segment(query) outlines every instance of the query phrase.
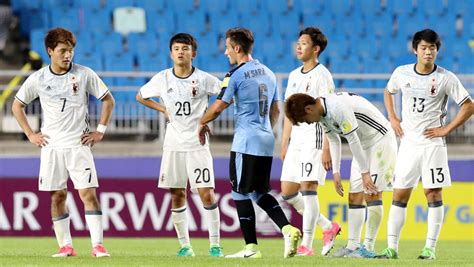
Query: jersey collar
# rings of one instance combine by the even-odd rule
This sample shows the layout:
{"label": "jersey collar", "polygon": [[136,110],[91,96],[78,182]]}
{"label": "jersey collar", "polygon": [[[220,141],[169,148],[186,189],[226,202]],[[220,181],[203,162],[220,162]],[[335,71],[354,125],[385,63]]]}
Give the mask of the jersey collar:
{"label": "jersey collar", "polygon": [[305,72],[303,71],[304,67],[305,66],[302,66],[300,71],[301,71],[302,74],[306,74],[310,72],[316,68],[316,67],[320,65],[319,61],[314,67],[309,70]]}
{"label": "jersey collar", "polygon": [[184,77],[177,76],[175,73],[174,66],[172,69],[172,73],[176,78],[181,79],[186,79],[190,77],[194,72],[195,71],[195,67],[193,66],[192,65],[192,70],[190,74],[188,76]]}
{"label": "jersey collar", "polygon": [[50,73],[56,76],[62,76],[70,72],[72,68],[73,64],[72,61],[69,68],[65,73],[62,74],[58,74],[53,71],[51,67],[51,64],[48,66]]}
{"label": "jersey collar", "polygon": [[417,72],[416,67],[417,64],[414,64],[414,72],[419,75],[423,76],[427,76],[430,75],[436,71],[438,67],[435,63],[434,65],[434,68],[433,69],[430,73],[424,74]]}

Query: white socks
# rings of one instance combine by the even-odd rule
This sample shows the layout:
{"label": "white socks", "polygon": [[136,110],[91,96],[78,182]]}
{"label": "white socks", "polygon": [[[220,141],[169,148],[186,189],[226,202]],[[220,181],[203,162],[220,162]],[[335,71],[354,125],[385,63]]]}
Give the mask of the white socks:
{"label": "white socks", "polygon": [[282,196],[283,199],[289,204],[293,206],[300,215],[303,215],[304,209],[304,203],[302,195],[298,191],[298,193],[288,196]]}
{"label": "white socks", "polygon": [[207,207],[204,207],[204,214],[206,218],[206,221],[208,225],[209,237],[210,245],[213,246],[218,246],[220,243],[220,216],[219,209],[216,203],[212,205]]}
{"label": "white socks", "polygon": [[388,247],[398,252],[398,247],[399,243],[401,230],[406,222],[406,209],[407,203],[402,203],[397,201],[393,201],[389,214],[388,221],[388,235],[387,237]]}
{"label": "white socks", "polygon": [[444,207],[442,201],[437,201],[439,202],[428,203],[428,228],[425,247],[432,248],[430,249],[435,250],[436,245],[440,232],[443,223],[444,215]]}
{"label": "white socks", "polygon": [[303,236],[301,245],[311,249],[312,247],[316,225],[316,222],[318,218],[320,213],[318,196],[316,191],[302,191],[302,197],[304,204],[303,220],[303,224],[302,228]]}
{"label": "white socks", "polygon": [[72,246],[72,240],[70,230],[70,218],[68,213],[56,218],[53,218],[53,225],[56,237],[59,247],[64,247],[62,246],[68,245]]}
{"label": "white socks", "polygon": [[185,206],[175,209],[171,209],[172,214],[172,218],[176,233],[181,247],[188,245],[189,247],[190,243],[188,225],[187,217],[186,212],[186,206]]}
{"label": "white socks", "polygon": [[360,240],[362,229],[364,223],[365,217],[365,212],[366,210],[364,205],[349,204],[348,217],[348,238],[347,249],[354,250],[360,247]]}
{"label": "white socks", "polygon": [[85,211],[85,218],[87,225],[88,226],[91,238],[91,242],[93,247],[98,244],[103,244],[103,235],[102,216],[102,212],[100,211]]}
{"label": "white socks", "polygon": [[367,203],[367,213],[366,230],[365,234],[364,245],[368,251],[374,251],[374,247],[376,238],[383,218],[383,208],[381,200],[372,201]]}

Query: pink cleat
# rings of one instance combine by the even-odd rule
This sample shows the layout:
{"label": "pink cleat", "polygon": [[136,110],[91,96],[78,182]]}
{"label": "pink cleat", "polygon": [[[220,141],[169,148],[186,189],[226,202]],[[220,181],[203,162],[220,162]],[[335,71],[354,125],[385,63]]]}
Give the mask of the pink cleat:
{"label": "pink cleat", "polygon": [[298,247],[297,252],[297,256],[313,256],[314,254],[313,250],[304,246],[302,246],[302,245]]}
{"label": "pink cleat", "polygon": [[51,256],[53,257],[62,257],[77,256],[77,255],[72,246],[68,244],[64,246],[59,249],[58,253],[57,253]]}
{"label": "pink cleat", "polygon": [[324,256],[328,255],[332,248],[333,248],[336,236],[340,234],[341,230],[341,228],[339,224],[335,222],[332,222],[332,228],[328,230],[323,232],[323,245],[321,253]]}
{"label": "pink cleat", "polygon": [[95,257],[99,258],[100,257],[110,257],[110,255],[106,250],[102,244],[98,244],[94,246],[92,252],[92,256]]}

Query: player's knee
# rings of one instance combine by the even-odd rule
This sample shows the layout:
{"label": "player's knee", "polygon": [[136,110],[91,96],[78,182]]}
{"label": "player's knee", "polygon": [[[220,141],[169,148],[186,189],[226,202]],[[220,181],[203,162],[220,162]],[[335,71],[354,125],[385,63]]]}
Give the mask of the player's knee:
{"label": "player's knee", "polygon": [[203,202],[204,206],[208,206],[214,204],[214,192],[212,190],[208,189],[206,190],[202,190],[198,193],[200,193],[201,201]]}
{"label": "player's knee", "polygon": [[359,192],[357,193],[349,193],[348,198],[349,203],[352,204],[363,204],[364,198],[364,194],[363,192]]}
{"label": "player's knee", "polygon": [[172,199],[172,201],[183,201],[186,197],[186,193],[184,189],[172,189],[174,190],[170,190],[171,195]]}
{"label": "player's knee", "polygon": [[425,189],[425,195],[428,202],[429,203],[440,201],[442,200],[442,189],[440,188],[435,188],[433,189]]}
{"label": "player's knee", "polygon": [[51,197],[52,205],[57,205],[55,206],[61,205],[66,202],[67,196],[67,191],[65,190],[59,190],[61,191],[57,191],[51,194]]}

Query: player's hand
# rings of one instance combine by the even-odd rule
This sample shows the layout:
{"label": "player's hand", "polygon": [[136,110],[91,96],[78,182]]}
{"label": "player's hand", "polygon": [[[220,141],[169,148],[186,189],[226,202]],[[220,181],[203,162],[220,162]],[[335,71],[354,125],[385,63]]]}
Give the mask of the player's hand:
{"label": "player's hand", "polygon": [[205,145],[206,141],[206,134],[212,135],[212,133],[208,125],[206,124],[200,124],[198,128],[198,137],[201,145]]}
{"label": "player's hand", "polygon": [[403,137],[404,133],[400,123],[401,121],[397,118],[394,118],[390,119],[391,126],[395,133],[397,137]]}
{"label": "player's hand", "polygon": [[170,118],[168,112],[169,111],[165,111],[163,114],[164,116],[165,122],[170,122]]}
{"label": "player's hand", "polygon": [[47,135],[45,135],[40,132],[36,133],[33,133],[28,136],[27,136],[29,141],[33,144],[39,147],[43,147],[47,145],[48,143],[49,136]]}
{"label": "player's hand", "polygon": [[104,134],[99,132],[95,131],[96,132],[86,133],[81,136],[81,143],[84,145],[88,145],[91,147],[97,142],[101,141],[103,138]]}
{"label": "player's hand", "polygon": [[438,137],[442,137],[447,136],[449,132],[448,131],[445,127],[440,127],[438,128],[430,128],[425,130],[423,134],[424,134],[426,138],[430,139]]}
{"label": "player's hand", "polygon": [[369,172],[365,173],[362,173],[363,186],[365,193],[370,195],[374,195],[378,194],[376,185],[374,184],[372,180]]}
{"label": "player's hand", "polygon": [[337,193],[342,197],[344,196],[344,189],[342,185],[341,178],[339,173],[334,173],[333,176],[334,186]]}
{"label": "player's hand", "polygon": [[326,171],[330,171],[332,168],[332,161],[329,149],[323,149],[322,159],[322,163],[324,168]]}

